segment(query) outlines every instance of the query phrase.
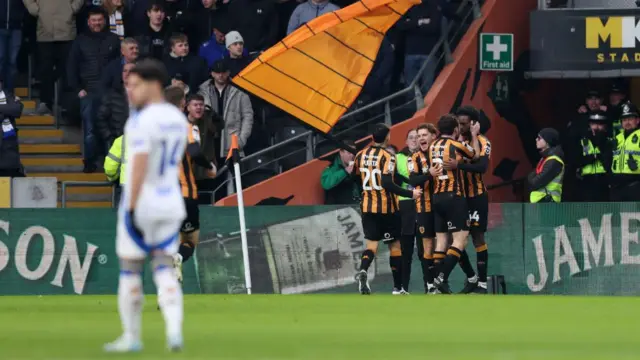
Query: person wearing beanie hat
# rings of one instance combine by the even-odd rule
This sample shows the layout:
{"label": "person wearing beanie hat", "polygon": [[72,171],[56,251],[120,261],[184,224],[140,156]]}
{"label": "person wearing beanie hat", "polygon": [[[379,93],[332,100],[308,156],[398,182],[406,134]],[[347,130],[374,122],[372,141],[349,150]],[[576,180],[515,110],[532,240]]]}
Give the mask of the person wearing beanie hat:
{"label": "person wearing beanie hat", "polygon": [[354,159],[353,174],[360,179],[362,188],[362,200],[361,205],[363,230],[366,241],[366,250],[362,253],[360,267],[355,276],[361,294],[368,296],[371,292],[368,281],[368,269],[373,262],[380,241],[386,243],[390,250],[390,265],[394,284],[393,295],[406,294],[402,287],[402,254],[398,231],[400,227],[400,219],[395,199],[396,195],[418,199],[423,192],[418,188],[411,190],[402,188],[393,182],[397,172],[395,156],[391,154],[386,150],[389,140],[390,130],[387,125],[381,123],[375,125],[372,133],[373,143],[357,153]]}
{"label": "person wearing beanie hat", "polygon": [[578,191],[575,194],[576,200],[586,202],[601,202],[608,201],[609,195],[608,177],[607,173],[611,166],[612,147],[612,143],[607,133],[607,129],[609,122],[606,112],[600,110],[589,113],[589,126],[590,130],[586,132],[580,140],[579,147],[575,152],[577,160],[576,163],[576,175],[578,180],[577,187]]}
{"label": "person wearing beanie hat", "polygon": [[562,195],[562,185],[565,167],[563,157],[564,155],[559,144],[559,133],[555,129],[549,128],[544,128],[539,133],[536,139],[536,147],[542,156],[535,170],[528,177],[528,183],[531,191],[530,198],[530,203],[551,202],[560,203]]}
{"label": "person wearing beanie hat", "polygon": [[640,116],[637,107],[628,101],[621,106],[621,119],[622,131],[616,137],[611,170],[613,174],[611,181],[611,201],[640,201]]}
{"label": "person wearing beanie hat", "polygon": [[229,53],[229,57],[227,60],[227,64],[229,68],[231,77],[234,77],[243,70],[246,66],[250,64],[251,60],[244,52],[244,40],[241,34],[237,31],[231,31],[225,35],[225,44],[227,49]]}

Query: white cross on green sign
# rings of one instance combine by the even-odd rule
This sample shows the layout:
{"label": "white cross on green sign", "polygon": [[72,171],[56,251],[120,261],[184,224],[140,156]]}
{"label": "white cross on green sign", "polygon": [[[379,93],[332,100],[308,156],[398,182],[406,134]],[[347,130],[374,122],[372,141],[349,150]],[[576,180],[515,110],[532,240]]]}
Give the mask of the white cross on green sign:
{"label": "white cross on green sign", "polygon": [[480,36],[480,55],[479,59],[480,63],[480,70],[487,71],[513,71],[514,62],[513,47],[513,34],[481,33]]}

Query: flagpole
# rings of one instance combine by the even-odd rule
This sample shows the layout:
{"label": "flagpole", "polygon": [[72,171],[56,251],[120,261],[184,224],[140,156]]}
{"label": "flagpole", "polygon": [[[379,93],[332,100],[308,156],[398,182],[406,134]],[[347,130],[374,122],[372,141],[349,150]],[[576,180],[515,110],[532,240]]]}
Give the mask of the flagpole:
{"label": "flagpole", "polygon": [[244,207],[243,191],[242,187],[240,165],[240,158],[237,135],[232,135],[231,144],[227,158],[227,162],[232,161],[233,165],[237,199],[237,203],[239,216],[241,243],[243,256],[243,260],[245,280],[245,285],[248,295],[251,295],[252,283],[251,278],[247,234]]}
{"label": "flagpole", "polygon": [[252,283],[251,278],[249,257],[247,236],[244,207],[244,202],[240,171],[240,166],[239,162],[234,162],[235,182],[236,188],[239,217],[243,257],[245,280],[245,285],[247,290],[247,294],[251,295]]}

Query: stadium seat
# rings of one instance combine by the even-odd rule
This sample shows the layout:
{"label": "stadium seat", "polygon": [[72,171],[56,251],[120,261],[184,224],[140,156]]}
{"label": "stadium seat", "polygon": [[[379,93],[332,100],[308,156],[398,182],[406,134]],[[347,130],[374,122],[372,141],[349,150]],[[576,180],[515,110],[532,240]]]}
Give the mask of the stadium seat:
{"label": "stadium seat", "polygon": [[[307,159],[306,149],[307,145],[307,137],[303,137],[292,141],[281,147],[279,147],[276,153],[278,160],[283,172],[305,163]],[[278,133],[277,142],[281,142],[295,137],[306,132],[305,128],[297,126],[289,126],[284,128]]]}
{"label": "stadium seat", "polygon": [[277,168],[277,164],[272,157],[263,154],[252,158],[242,163],[242,171],[243,173],[242,178],[243,188],[249,187],[274,176],[278,174]]}

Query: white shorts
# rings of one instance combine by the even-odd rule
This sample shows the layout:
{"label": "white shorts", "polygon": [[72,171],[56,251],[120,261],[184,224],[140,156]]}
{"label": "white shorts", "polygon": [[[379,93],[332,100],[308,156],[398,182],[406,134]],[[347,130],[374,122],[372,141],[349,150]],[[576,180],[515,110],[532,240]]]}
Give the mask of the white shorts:
{"label": "white shorts", "polygon": [[163,220],[155,219],[147,219],[136,214],[136,223],[143,236],[142,238],[137,237],[132,228],[132,223],[128,214],[120,212],[117,226],[116,243],[116,253],[119,258],[130,259],[143,259],[152,252],[160,252],[170,255],[177,253],[179,246],[179,240],[178,233],[182,223],[182,219],[167,219]]}

